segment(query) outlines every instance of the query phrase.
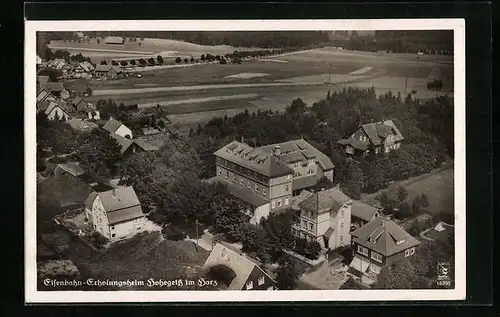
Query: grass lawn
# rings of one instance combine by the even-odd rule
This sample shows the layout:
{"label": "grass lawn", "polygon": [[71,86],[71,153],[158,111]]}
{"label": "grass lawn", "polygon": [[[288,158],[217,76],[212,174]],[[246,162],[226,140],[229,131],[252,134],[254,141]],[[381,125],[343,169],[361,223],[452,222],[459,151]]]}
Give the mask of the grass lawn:
{"label": "grass lawn", "polygon": [[[76,239],[66,256],[72,260],[86,278],[117,280],[139,280],[146,281],[151,278],[158,280],[172,280],[180,278],[196,279],[201,273],[201,269],[209,253],[201,248],[196,249],[192,242],[184,241],[178,241],[162,240],[161,233],[142,233],[130,239],[116,244],[103,253],[92,252],[89,248]],[[135,289],[150,289],[150,288],[137,285]],[[171,288],[161,288],[166,291]],[[124,290],[130,290],[133,288],[125,288]]]}

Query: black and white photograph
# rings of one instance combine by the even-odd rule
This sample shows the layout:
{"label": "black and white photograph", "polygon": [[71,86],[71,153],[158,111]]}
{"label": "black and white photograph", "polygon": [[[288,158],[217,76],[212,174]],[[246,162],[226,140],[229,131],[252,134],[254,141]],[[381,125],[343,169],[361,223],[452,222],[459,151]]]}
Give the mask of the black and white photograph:
{"label": "black and white photograph", "polygon": [[175,21],[91,21],[26,21],[26,82],[25,127],[26,169],[26,300],[38,302],[195,301],[237,301],[344,300],[465,299],[465,87],[464,21],[458,19],[410,20],[347,20],[275,21],[267,27],[266,21],[193,21],[189,26]]}

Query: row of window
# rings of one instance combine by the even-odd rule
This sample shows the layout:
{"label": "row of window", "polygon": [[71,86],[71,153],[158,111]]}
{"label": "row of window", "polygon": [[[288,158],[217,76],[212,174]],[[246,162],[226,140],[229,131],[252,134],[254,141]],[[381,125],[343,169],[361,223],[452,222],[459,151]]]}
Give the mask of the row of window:
{"label": "row of window", "polygon": [[[263,285],[265,281],[265,277],[263,276],[262,276],[258,278],[258,286],[259,286]],[[253,281],[248,281],[246,284],[246,290],[251,290],[253,287]],[[270,290],[274,289],[273,288],[273,286],[271,286],[267,289]]]}
{"label": "row of window", "polygon": [[292,228],[292,234],[296,237],[303,239],[305,239],[309,242],[314,241],[316,240],[315,236],[302,231],[294,228]]}
{"label": "row of window", "polygon": [[[260,188],[258,184],[254,184],[254,190],[256,193],[262,193],[262,195],[263,196],[267,197],[267,188],[265,187],[262,188],[262,192],[260,190]],[[246,183],[247,188],[252,188],[252,182],[243,178],[240,177],[240,187],[244,187]],[[287,193],[290,192],[290,184],[285,184],[285,190]],[[232,182],[236,184],[237,178],[236,174],[233,174],[232,178]],[[274,204],[278,204],[278,207],[281,207],[282,201],[278,200],[273,202]],[[224,174],[225,178],[229,178],[230,176],[229,172],[227,171],[226,170]],[[220,168],[218,171],[218,175],[220,176],[222,175],[222,171]],[[285,205],[288,205],[288,199],[289,198],[285,199]],[[271,207],[274,208],[276,207]]]}
{"label": "row of window", "polygon": [[400,143],[396,143],[392,145],[385,148],[385,152],[387,153],[391,150],[396,150],[400,148]]}
{"label": "row of window", "polygon": [[265,176],[255,171],[254,171],[232,162],[221,158],[217,158],[217,162],[226,166],[241,173],[258,180],[265,183],[268,183],[269,181],[268,177]]}
{"label": "row of window", "polygon": [[[380,263],[384,262],[383,261],[383,256],[380,254],[373,251],[371,251],[370,258]],[[361,254],[367,256],[369,256],[369,249],[360,245],[358,245],[357,252]],[[405,257],[408,257],[414,254],[415,252],[415,247],[413,247],[406,250],[405,251]]]}
{"label": "row of window", "polygon": [[282,207],[284,202],[285,207],[289,205],[289,198],[285,198],[284,200],[280,199],[272,200],[271,203],[271,209],[278,208]]}

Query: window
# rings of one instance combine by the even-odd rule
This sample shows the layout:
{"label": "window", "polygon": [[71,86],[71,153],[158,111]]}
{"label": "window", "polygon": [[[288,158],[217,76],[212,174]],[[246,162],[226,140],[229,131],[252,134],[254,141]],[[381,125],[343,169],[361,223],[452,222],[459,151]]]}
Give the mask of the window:
{"label": "window", "polygon": [[242,178],[240,181],[240,184],[243,188],[244,184],[244,180]]}
{"label": "window", "polygon": [[218,169],[218,175],[222,175],[222,170],[220,169]]}
{"label": "window", "polygon": [[225,177],[228,178],[229,177],[229,173],[227,170],[225,173]]}
{"label": "window", "polygon": [[406,250],[405,251],[405,257],[407,257],[413,255],[415,253],[415,249],[414,247]]}
{"label": "window", "polygon": [[250,181],[247,180],[247,187],[250,188],[251,188],[251,184]]}
{"label": "window", "polygon": [[258,192],[259,190],[257,185],[255,185],[255,191]]}
{"label": "window", "polygon": [[366,256],[368,256],[368,249],[360,245],[359,244],[357,249],[358,253],[362,254]]}
{"label": "window", "polygon": [[376,242],[376,240],[374,238],[370,237],[369,240],[371,243],[375,244]]}
{"label": "window", "polygon": [[314,170],[313,169],[309,169],[307,173],[308,175],[313,174],[314,174]]}
{"label": "window", "polygon": [[285,200],[285,205],[288,205],[289,204],[289,200],[287,197]]}
{"label": "window", "polygon": [[275,207],[275,203],[277,203],[273,200],[271,203],[271,208],[274,209]]}
{"label": "window", "polygon": [[398,240],[396,243],[396,245],[399,245],[405,242],[405,239],[401,239],[403,240]]}
{"label": "window", "polygon": [[232,179],[234,183],[236,180],[236,176],[234,174]]}
{"label": "window", "polygon": [[382,261],[382,255],[372,251],[371,254],[371,258],[375,260],[376,261],[381,263]]}
{"label": "window", "polygon": [[258,283],[259,286],[264,284],[265,279],[264,276],[261,276],[260,278],[259,276]]}
{"label": "window", "polygon": [[379,267],[375,265],[370,265],[370,271],[376,274],[379,274],[380,272],[380,267]]}
{"label": "window", "polygon": [[113,237],[115,237],[117,235],[113,233],[112,236]]}
{"label": "window", "polygon": [[111,229],[114,230],[115,228],[114,224],[112,227],[111,225]]}
{"label": "window", "polygon": [[290,188],[289,184],[286,184],[285,192],[286,191],[287,193],[290,189]]}
{"label": "window", "polygon": [[343,235],[340,235],[340,241],[342,244],[343,240]]}
{"label": "window", "polygon": [[142,227],[137,227],[137,230],[140,230],[141,228]]}
{"label": "window", "polygon": [[267,192],[265,188],[263,188],[263,195],[267,195]]}
{"label": "window", "polygon": [[277,207],[281,207],[282,203],[281,199],[277,201]]}
{"label": "window", "polygon": [[342,222],[341,221],[340,228],[343,228],[344,227],[344,223]]}
{"label": "window", "polygon": [[249,290],[253,288],[253,283],[254,282],[250,281],[246,283],[246,289]]}
{"label": "window", "polygon": [[309,230],[312,231],[313,231],[314,226],[313,223],[309,223]]}
{"label": "window", "polygon": [[361,141],[363,140],[363,136],[361,134],[359,137],[360,142]]}

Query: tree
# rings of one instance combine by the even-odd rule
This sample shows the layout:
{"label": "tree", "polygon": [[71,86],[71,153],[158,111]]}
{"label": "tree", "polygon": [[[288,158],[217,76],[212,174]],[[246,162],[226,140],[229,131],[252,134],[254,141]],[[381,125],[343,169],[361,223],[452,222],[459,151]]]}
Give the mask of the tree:
{"label": "tree", "polygon": [[292,101],[289,107],[287,107],[286,111],[290,113],[297,114],[303,113],[306,109],[306,105],[301,98],[297,98]]}
{"label": "tree", "polygon": [[191,57],[190,61],[193,63],[195,61],[194,57]]}
{"label": "tree", "polygon": [[277,214],[271,214],[266,218],[261,219],[261,225],[264,230],[268,236],[271,244],[275,251],[280,253],[282,249],[292,249],[294,245],[294,237],[291,230],[291,227],[293,223],[293,213],[289,211]]}
{"label": "tree", "polygon": [[147,62],[144,58],[140,58],[142,59],[139,59],[139,64],[143,66],[144,66],[148,63]]}
{"label": "tree", "polygon": [[219,62],[221,64],[227,64],[227,63],[226,59],[222,58],[221,58]]}
{"label": "tree", "polygon": [[279,261],[279,266],[277,270],[276,269],[278,288],[280,290],[290,290],[294,289],[297,283],[299,276],[299,272],[295,263],[294,259],[287,255],[283,255]]}
{"label": "tree", "polygon": [[53,68],[49,67],[49,68],[44,69],[39,72],[38,75],[43,75],[48,76],[50,81],[53,82],[57,82],[62,75],[62,73],[60,70]]}
{"label": "tree", "polygon": [[187,58],[184,58],[184,63],[188,63],[189,62]]}
{"label": "tree", "polygon": [[155,59],[152,57],[148,59],[149,64],[154,65],[155,63]]}
{"label": "tree", "polygon": [[412,215],[412,212],[410,207],[408,203],[406,202],[402,202],[398,207],[396,213],[395,211],[395,216],[399,219],[404,219]]}
{"label": "tree", "polygon": [[134,59],[130,60],[129,64],[130,62],[130,65],[135,66],[137,62],[135,61],[137,60]]}
{"label": "tree", "polygon": [[203,53],[200,57],[201,60],[204,61],[206,60],[206,58],[204,54]]}
{"label": "tree", "polygon": [[107,62],[104,60],[103,59],[100,63],[100,65],[107,65]]}
{"label": "tree", "polygon": [[119,65],[117,61],[113,60],[112,60],[111,64],[114,66],[118,66]]}
{"label": "tree", "polygon": [[420,203],[422,207],[427,208],[429,206],[429,202],[427,196],[427,195],[422,193],[420,196]]}
{"label": "tree", "polygon": [[116,175],[119,161],[121,157],[121,147],[115,139],[111,138],[109,134],[105,131],[100,129],[96,129],[91,132],[83,136],[79,147],[76,151],[76,154],[81,164],[86,165],[101,176],[108,177]]}
{"label": "tree", "polygon": [[160,54],[159,56],[158,54],[157,59],[158,64],[162,65],[164,62],[163,58]]}
{"label": "tree", "polygon": [[428,284],[428,280],[424,277],[418,274],[413,264],[409,260],[405,259],[397,262],[391,266],[384,266],[378,275],[377,281],[373,285],[373,289],[412,289],[427,288]]}
{"label": "tree", "polygon": [[414,214],[419,214],[420,212],[421,205],[420,196],[417,196],[413,199],[412,204],[412,210]]}
{"label": "tree", "polygon": [[180,61],[182,61],[180,57],[177,57],[175,60],[175,62],[178,64],[182,62]]}
{"label": "tree", "polygon": [[321,245],[316,241],[312,241],[308,243],[305,254],[306,257],[312,260],[317,260],[322,250]]}
{"label": "tree", "polygon": [[402,202],[407,198],[408,194],[406,190],[403,186],[399,186],[398,189],[397,196],[400,202]]}
{"label": "tree", "polygon": [[120,62],[120,65],[124,67],[128,65],[128,62],[125,60],[124,60]]}

